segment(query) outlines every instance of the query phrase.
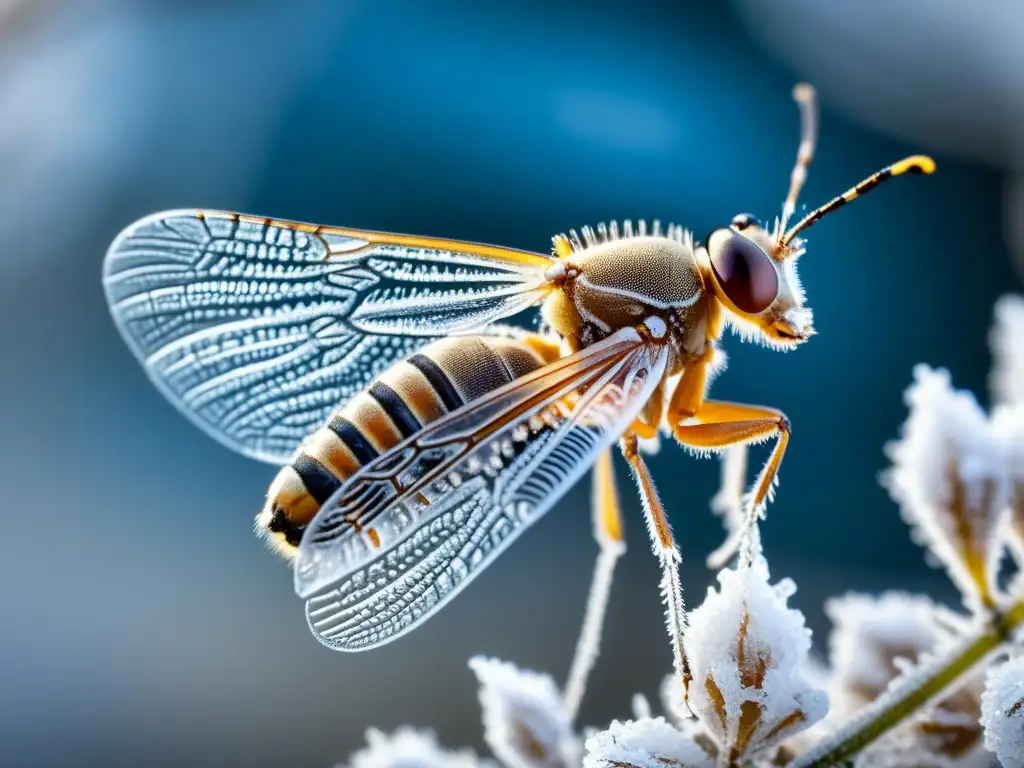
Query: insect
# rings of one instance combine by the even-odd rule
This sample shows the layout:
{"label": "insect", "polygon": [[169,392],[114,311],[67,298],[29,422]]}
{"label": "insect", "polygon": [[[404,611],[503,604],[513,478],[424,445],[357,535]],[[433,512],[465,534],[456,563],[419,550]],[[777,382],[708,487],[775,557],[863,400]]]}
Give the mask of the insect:
{"label": "insect", "polygon": [[[199,427],[235,451],[281,466],[255,527],[275,551],[294,561],[294,577],[313,635],[334,650],[361,650],[381,645],[418,626],[451,600],[596,463],[595,523],[599,538],[610,546],[622,538],[609,452],[618,443],[637,479],[655,544],[670,571],[674,542],[642,454],[641,441],[662,434],[695,451],[717,451],[774,438],[774,446],[749,495],[750,516],[766,504],[791,434],[788,419],[775,408],[708,400],[708,383],[721,359],[717,343],[728,325],[775,348],[795,348],[813,333],[794,264],[805,247],[800,234],[819,219],[888,179],[909,172],[932,173],[932,159],[915,155],[882,170],[789,226],[817,142],[816,106],[810,86],[797,87],[803,134],[782,213],[771,228],[744,213],[698,242],[679,225],[612,223],[555,236],[550,255],[443,239],[306,224],[204,210],[167,211],[140,220],[118,235],[105,259],[104,282],[109,306],[121,333],[157,387]],[[537,332],[502,325],[498,321],[539,306],[542,321]]]}

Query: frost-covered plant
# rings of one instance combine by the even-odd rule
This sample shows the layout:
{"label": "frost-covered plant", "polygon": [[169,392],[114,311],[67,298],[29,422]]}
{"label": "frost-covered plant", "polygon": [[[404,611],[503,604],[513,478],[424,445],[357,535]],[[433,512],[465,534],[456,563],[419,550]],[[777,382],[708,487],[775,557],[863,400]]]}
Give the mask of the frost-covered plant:
{"label": "frost-covered plant", "polygon": [[989,673],[986,690],[982,698],[982,716],[985,726],[985,745],[995,753],[1006,768],[1024,768],[1024,656],[992,668]]}
{"label": "frost-covered plant", "polygon": [[[631,719],[615,720],[608,728],[579,730],[574,721],[599,645],[600,629],[614,565],[624,548],[618,526],[594,526],[601,548],[581,637],[564,692],[550,676],[480,656],[469,661],[479,680],[486,744],[505,768],[739,768],[852,766],[875,768],[1024,768],[1024,351],[1024,299],[1010,296],[999,301],[990,340],[996,360],[991,377],[994,407],[988,415],[970,393],[953,389],[949,372],[918,365],[906,396],[909,414],[898,439],[885,448],[892,465],[881,478],[930,560],[943,566],[962,596],[963,611],[953,611],[923,596],[891,591],[880,595],[846,594],[825,604],[832,625],[826,669],[810,660],[811,636],[801,613],[788,605],[797,588],[788,578],[771,583],[756,524],[758,513],[744,508],[745,449],[729,451],[723,463],[723,488],[713,502],[731,530],[728,543],[709,558],[715,564],[738,551],[736,562],[722,569],[701,606],[686,612],[678,582],[678,554],[656,497],[644,500],[649,531],[663,570],[662,588],[675,662],[660,691],[664,716],[654,715],[645,696],[634,696]],[[495,764],[468,751],[445,752],[431,733],[402,728],[390,736],[369,730],[367,747],[351,757],[351,768],[489,768]],[[595,472],[595,483],[612,483],[609,462]],[[641,488],[648,478],[634,454],[631,462]],[[1017,573],[1001,573],[1007,551]],[[595,511],[595,520],[610,513],[607,507]]]}
{"label": "frost-covered plant", "polygon": [[719,573],[720,591],[710,589],[704,603],[690,614],[686,637],[692,681],[689,691],[689,703],[717,748],[716,752],[729,764],[763,754],[778,743],[822,718],[828,709],[826,693],[813,689],[804,678],[803,671],[811,644],[802,613],[786,606],[796,587],[790,579],[770,587],[763,567],[751,566],[737,570],[725,569]]}

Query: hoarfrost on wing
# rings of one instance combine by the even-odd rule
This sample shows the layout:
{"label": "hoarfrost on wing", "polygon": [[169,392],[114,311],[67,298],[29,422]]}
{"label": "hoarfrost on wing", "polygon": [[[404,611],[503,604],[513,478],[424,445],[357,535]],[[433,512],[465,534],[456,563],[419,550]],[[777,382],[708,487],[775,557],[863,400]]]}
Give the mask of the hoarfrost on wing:
{"label": "hoarfrost on wing", "polygon": [[404,726],[389,735],[377,729],[369,729],[366,734],[367,746],[351,755],[349,768],[481,768],[490,764],[485,761],[480,761],[471,750],[447,751],[440,747],[433,732]]}
{"label": "hoarfrost on wing", "polygon": [[520,669],[508,662],[477,656],[470,660],[469,665],[480,681],[479,697],[482,708],[486,742],[496,756],[509,768],[558,768],[578,764],[580,750],[558,688],[549,675]]}
{"label": "hoarfrost on wing", "polygon": [[738,570],[726,569],[719,573],[720,591],[710,588],[703,604],[691,613],[685,640],[693,679],[690,688],[690,705],[730,762],[747,758],[810,726],[825,715],[828,706],[826,694],[809,686],[803,674],[810,646],[810,633],[800,612],[786,606],[796,587],[787,579],[774,586],[768,585],[766,568],[752,567]]}
{"label": "hoarfrost on wing", "polygon": [[586,752],[583,762],[584,768],[622,768],[626,766],[637,768],[713,768],[716,763],[693,738],[671,725],[662,717],[641,719],[624,722],[614,721],[609,728],[587,739],[585,746]]}
{"label": "hoarfrost on wing", "polygon": [[986,747],[995,753],[1005,768],[1024,768],[1024,656],[990,669],[982,701],[982,722],[984,726]]}
{"label": "hoarfrost on wing", "polygon": [[882,479],[895,500],[900,504],[906,521],[914,526],[918,537],[942,562],[972,609],[991,602],[1002,545],[998,537],[1008,498],[1003,451],[989,421],[971,393],[952,389],[948,372],[919,365],[914,370],[915,380],[904,395],[910,411],[899,439],[885,446],[893,465]]}

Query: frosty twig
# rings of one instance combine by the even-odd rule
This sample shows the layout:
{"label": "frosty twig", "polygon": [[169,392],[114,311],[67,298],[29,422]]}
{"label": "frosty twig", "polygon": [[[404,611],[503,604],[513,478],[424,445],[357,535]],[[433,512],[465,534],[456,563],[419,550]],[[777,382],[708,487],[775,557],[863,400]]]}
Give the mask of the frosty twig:
{"label": "frosty twig", "polygon": [[1024,623],[1024,600],[1019,600],[1006,613],[994,615],[980,626],[977,635],[965,638],[944,654],[929,660],[896,683],[889,691],[859,713],[850,724],[832,733],[824,740],[789,764],[789,768],[822,768],[838,765],[855,756],[867,746],[937,699],[954,686],[968,673],[990,659],[1011,640],[1014,631]]}

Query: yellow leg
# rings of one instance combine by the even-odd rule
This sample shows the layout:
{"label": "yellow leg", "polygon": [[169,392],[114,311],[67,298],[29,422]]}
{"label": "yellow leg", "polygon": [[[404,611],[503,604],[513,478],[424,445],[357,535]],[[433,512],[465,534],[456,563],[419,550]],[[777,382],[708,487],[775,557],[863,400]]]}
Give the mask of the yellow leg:
{"label": "yellow leg", "polygon": [[680,555],[675,543],[669,523],[652,478],[647,466],[637,449],[637,436],[629,431],[620,442],[622,452],[631,467],[639,489],[654,553],[658,557],[662,572],[661,590],[666,607],[666,622],[673,653],[675,668],[683,683],[684,692],[688,690],[691,677],[684,647],[685,611],[679,574]]}
{"label": "yellow leg", "polygon": [[789,441],[791,431],[789,421],[781,411],[767,407],[717,401],[704,401],[694,415],[698,423],[673,426],[673,433],[677,440],[686,446],[700,450],[719,450],[734,446],[759,442],[775,437],[776,442],[768,460],[756,480],[748,508],[744,531],[749,534],[753,530],[766,502],[771,500],[771,495],[777,480],[779,467]]}
{"label": "yellow leg", "polygon": [[666,416],[669,424],[676,425],[696,414],[704,401],[704,396],[707,383],[707,370],[715,351],[709,346],[703,356],[687,364],[670,399]]}

